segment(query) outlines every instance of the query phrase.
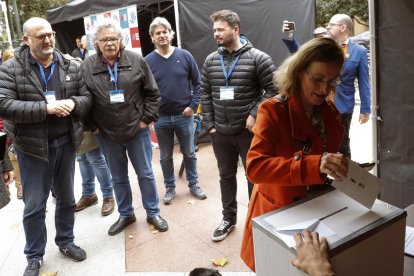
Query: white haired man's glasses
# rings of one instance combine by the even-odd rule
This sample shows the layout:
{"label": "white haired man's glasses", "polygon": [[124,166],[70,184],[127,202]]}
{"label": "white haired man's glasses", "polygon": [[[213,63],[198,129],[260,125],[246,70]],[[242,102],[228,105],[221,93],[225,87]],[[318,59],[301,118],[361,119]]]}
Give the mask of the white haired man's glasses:
{"label": "white haired man's glasses", "polygon": [[118,42],[120,38],[118,37],[106,37],[108,38],[99,39],[99,42],[103,44],[108,44],[109,42],[114,43]]}

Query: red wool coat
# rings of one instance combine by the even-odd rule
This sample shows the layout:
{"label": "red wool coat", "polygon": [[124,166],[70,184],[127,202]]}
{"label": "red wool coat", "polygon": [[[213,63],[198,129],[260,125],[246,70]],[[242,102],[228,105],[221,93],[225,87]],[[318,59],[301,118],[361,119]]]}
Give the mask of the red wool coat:
{"label": "red wool coat", "polygon": [[[247,177],[255,184],[249,204],[249,208],[245,226],[241,252],[241,256],[244,261],[253,271],[255,270],[251,219],[294,202],[306,197],[307,186],[324,184],[327,175],[318,173],[321,157],[324,152],[336,153],[343,138],[344,129],[340,122],[340,115],[332,102],[326,101],[321,105],[320,110],[325,128],[326,140],[325,144],[307,116],[299,97],[290,97],[284,102],[279,101],[276,96],[262,103],[258,110],[256,125],[254,131],[254,136],[247,157]],[[302,150],[305,145],[310,145],[310,152],[306,153]]]}

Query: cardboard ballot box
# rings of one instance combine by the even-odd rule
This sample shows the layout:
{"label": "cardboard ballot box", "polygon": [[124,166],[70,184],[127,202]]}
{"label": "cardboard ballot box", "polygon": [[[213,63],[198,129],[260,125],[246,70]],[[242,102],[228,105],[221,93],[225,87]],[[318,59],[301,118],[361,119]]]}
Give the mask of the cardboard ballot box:
{"label": "cardboard ballot box", "polygon": [[307,275],[291,265],[289,261],[297,255],[294,247],[289,247],[289,229],[292,230],[291,235],[302,227],[309,227],[311,231],[317,231],[327,238],[330,248],[330,259],[337,275],[357,275],[394,276],[403,275],[404,263],[404,247],[406,216],[406,211],[377,200],[371,210],[358,203],[338,190],[333,190],[326,193],[268,213],[253,219],[253,232],[256,272],[257,276]]}

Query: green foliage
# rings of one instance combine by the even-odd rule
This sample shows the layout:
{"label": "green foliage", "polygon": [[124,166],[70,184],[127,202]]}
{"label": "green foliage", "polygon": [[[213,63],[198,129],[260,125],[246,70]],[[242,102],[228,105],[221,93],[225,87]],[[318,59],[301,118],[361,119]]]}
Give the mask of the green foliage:
{"label": "green foliage", "polygon": [[317,12],[316,25],[319,26],[323,26],[329,22],[330,18],[334,15],[338,13],[343,13],[348,15],[352,18],[357,20],[360,23],[367,26],[368,22],[368,0],[316,0],[316,8]]}
{"label": "green foliage", "polygon": [[[32,17],[41,17],[46,18],[46,10],[55,8],[63,5],[67,3],[71,2],[71,0],[17,0],[17,4],[19,11],[20,16],[20,20],[22,24],[28,19]],[[9,4],[12,9],[12,0],[8,0]]]}

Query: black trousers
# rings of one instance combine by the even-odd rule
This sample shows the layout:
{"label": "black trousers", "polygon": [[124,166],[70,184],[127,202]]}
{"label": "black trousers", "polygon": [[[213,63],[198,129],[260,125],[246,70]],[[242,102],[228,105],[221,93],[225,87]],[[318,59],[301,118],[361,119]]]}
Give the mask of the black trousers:
{"label": "black trousers", "polygon": [[346,156],[351,159],[350,139],[349,134],[350,127],[352,119],[352,114],[341,114],[341,122],[345,128],[344,137],[340,146],[339,151],[339,152],[344,154]]}
{"label": "black trousers", "polygon": [[[232,135],[224,135],[217,132],[211,134],[211,137],[214,153],[217,160],[220,178],[221,197],[223,209],[222,213],[223,215],[223,219],[236,223],[237,221],[237,180],[236,176],[237,172],[239,157],[240,156],[244,167],[246,170],[246,157],[254,134],[247,130],[243,130],[242,132]],[[250,199],[253,184],[247,180],[248,185],[249,197]]]}

